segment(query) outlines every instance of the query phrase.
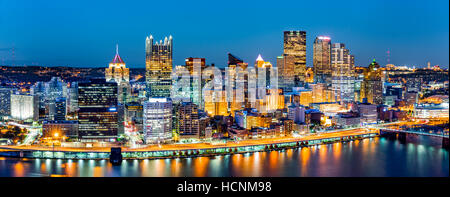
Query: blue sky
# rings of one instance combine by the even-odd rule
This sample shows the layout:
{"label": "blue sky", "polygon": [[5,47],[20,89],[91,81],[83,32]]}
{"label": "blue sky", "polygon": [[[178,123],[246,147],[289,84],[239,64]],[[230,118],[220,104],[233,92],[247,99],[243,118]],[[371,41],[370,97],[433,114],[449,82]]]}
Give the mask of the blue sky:
{"label": "blue sky", "polygon": [[386,65],[386,50],[391,50],[391,63],[398,65],[409,65],[424,66],[429,60],[431,64],[449,68],[449,0],[420,1],[416,0],[394,1],[381,0],[373,1],[350,0],[332,1],[323,0],[319,1],[246,1],[242,0],[212,1],[101,1],[69,0],[59,1],[41,0],[37,1],[25,0],[0,0],[0,63],[12,64],[11,47],[15,48],[15,64],[36,64],[46,66],[90,66],[105,67],[114,57],[116,43],[118,43],[120,54],[129,67],[145,67],[144,41],[147,35],[152,34],[158,40],[170,35],[174,36],[174,65],[184,64],[185,57],[205,57],[208,64],[213,63],[220,66],[226,65],[228,51],[250,63],[254,62],[259,52],[265,60],[275,63],[276,56],[282,53],[283,30],[303,30],[307,32],[307,65],[312,66],[312,44],[315,37],[321,35],[331,36],[332,42],[345,43],[355,57],[356,66],[367,66],[374,57],[381,65]]}

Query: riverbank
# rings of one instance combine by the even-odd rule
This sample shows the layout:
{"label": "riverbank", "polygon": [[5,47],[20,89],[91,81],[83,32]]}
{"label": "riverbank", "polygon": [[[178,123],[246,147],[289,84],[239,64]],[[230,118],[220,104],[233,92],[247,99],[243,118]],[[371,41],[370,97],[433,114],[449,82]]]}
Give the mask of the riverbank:
{"label": "riverbank", "polygon": [[[368,132],[364,130],[356,129],[355,130],[327,133],[319,135],[295,138],[294,137],[272,138],[253,140],[247,140],[236,142],[231,142],[221,145],[216,145],[204,143],[194,144],[186,144],[154,145],[143,148],[130,149],[126,147],[122,147],[122,153],[123,159],[152,159],[175,158],[222,155],[247,153],[303,147],[320,144],[324,144],[338,142],[344,142],[352,140],[378,136],[378,132]],[[54,159],[109,159],[110,153],[110,148],[73,148],[59,147],[55,148],[31,146],[0,146],[0,156],[8,157],[31,158]]]}

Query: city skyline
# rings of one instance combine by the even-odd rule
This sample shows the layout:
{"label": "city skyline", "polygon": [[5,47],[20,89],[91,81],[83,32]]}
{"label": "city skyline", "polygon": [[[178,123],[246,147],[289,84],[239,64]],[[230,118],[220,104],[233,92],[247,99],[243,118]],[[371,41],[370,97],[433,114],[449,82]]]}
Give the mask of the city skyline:
{"label": "city skyline", "polygon": [[[404,4],[400,2],[380,2],[372,3],[350,2],[340,5],[334,2],[320,3],[328,14],[321,16],[313,15],[313,4],[286,2],[278,4],[239,2],[243,14],[236,16],[224,13],[236,11],[230,8],[238,2],[229,2],[229,5],[212,6],[203,2],[174,8],[166,20],[151,20],[152,11],[158,13],[162,11],[154,8],[149,14],[140,9],[147,6],[137,4],[115,3],[107,4],[96,1],[92,7],[82,7],[83,3],[64,3],[56,2],[35,4],[34,2],[23,3],[14,1],[0,3],[3,15],[0,22],[6,31],[0,31],[0,64],[11,65],[71,66],[78,67],[107,67],[116,44],[121,45],[121,54],[129,68],[145,68],[144,40],[147,35],[152,34],[157,38],[162,38],[166,35],[172,35],[174,39],[173,66],[184,64],[184,59],[188,57],[205,58],[207,64],[213,63],[221,68],[226,66],[228,52],[242,58],[245,62],[252,63],[259,54],[274,65],[278,56],[283,53],[283,31],[297,30],[306,32],[306,66],[313,67],[313,42],[315,38],[322,35],[331,37],[332,43],[344,43],[355,57],[355,66],[366,66],[375,58],[383,67],[387,62],[387,51],[390,51],[390,63],[400,67],[404,65],[426,67],[429,61],[432,66],[439,65],[443,68],[448,68],[448,2],[426,3],[415,1]],[[305,11],[297,13],[292,7],[281,13],[262,15],[257,11],[272,7],[276,8],[291,5],[301,5]],[[124,7],[125,13],[120,16],[102,17],[111,5],[119,5]],[[219,13],[205,20],[194,9],[202,9],[207,14]],[[341,10],[342,15],[333,19],[323,20],[333,15],[333,10]],[[152,1],[152,8],[165,7]],[[36,9],[40,12],[50,11],[54,15],[36,13]],[[197,25],[209,28],[186,28]],[[129,13],[125,10],[137,10],[136,13]],[[20,10],[14,8],[21,5]],[[350,17],[356,14],[360,17]],[[55,17],[60,19],[48,20]]]}

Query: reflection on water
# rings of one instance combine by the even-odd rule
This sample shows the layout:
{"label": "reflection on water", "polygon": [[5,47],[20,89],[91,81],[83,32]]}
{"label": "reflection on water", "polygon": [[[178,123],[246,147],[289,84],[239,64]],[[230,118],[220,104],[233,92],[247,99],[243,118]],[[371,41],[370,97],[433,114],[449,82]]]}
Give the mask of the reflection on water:
{"label": "reflection on water", "polygon": [[217,177],[224,176],[246,176],[250,177],[265,176],[402,176],[449,176],[449,164],[448,151],[440,147],[439,139],[424,136],[420,136],[411,143],[400,143],[399,141],[382,138],[374,138],[342,143],[337,143],[326,145],[320,145],[297,149],[291,149],[279,151],[250,153],[242,154],[206,157],[148,160],[124,160],[120,166],[112,166],[108,160],[65,160],[0,158],[0,176],[5,177],[12,176],[16,177],[29,176],[52,176],[111,177],[127,176],[132,177],[138,176],[153,177],[176,176],[198,177],[211,176]]}

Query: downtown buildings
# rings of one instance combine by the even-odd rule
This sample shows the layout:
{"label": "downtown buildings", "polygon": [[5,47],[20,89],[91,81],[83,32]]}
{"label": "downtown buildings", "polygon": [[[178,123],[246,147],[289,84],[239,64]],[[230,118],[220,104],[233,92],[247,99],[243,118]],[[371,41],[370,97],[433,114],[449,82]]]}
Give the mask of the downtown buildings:
{"label": "downtown buildings", "polygon": [[[392,83],[387,83],[383,73],[387,70],[374,62],[367,67],[358,67],[354,65],[354,57],[344,43],[332,43],[330,37],[318,36],[313,45],[313,67],[306,67],[306,31],[284,31],[283,55],[277,57],[276,67],[258,55],[252,66],[234,54],[228,53],[227,67],[206,64],[206,57],[184,57],[184,65],[176,65],[172,71],[173,42],[171,37],[154,43],[152,35],[146,38],[145,80],[140,76],[130,80],[132,74],[117,50],[113,59],[104,70],[104,79],[69,81],[56,77],[47,82],[36,82],[30,89],[30,94],[22,94],[28,98],[37,99],[38,112],[24,112],[16,102],[9,99],[0,101],[13,108],[5,111],[26,114],[22,115],[13,114],[13,119],[30,122],[38,115],[37,121],[43,124],[49,134],[53,130],[61,130],[76,141],[112,141],[132,138],[137,143],[165,143],[207,139],[252,138],[279,135],[288,135],[294,132],[308,133],[322,130],[329,127],[337,128],[365,124],[375,124],[381,115],[382,108],[387,110],[413,108],[420,98],[421,82],[427,79],[406,79],[410,84],[401,84],[402,76],[398,76]],[[396,71],[394,66],[389,66],[388,72],[394,75],[402,75],[413,71]],[[0,94],[18,99],[10,90],[2,88]],[[436,84],[429,84],[427,89],[435,88]],[[388,115],[382,121],[393,119]],[[427,113],[419,112],[420,117]],[[396,116],[404,119],[402,114]]]}

